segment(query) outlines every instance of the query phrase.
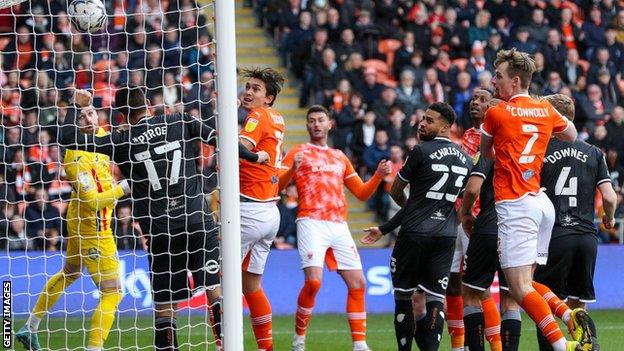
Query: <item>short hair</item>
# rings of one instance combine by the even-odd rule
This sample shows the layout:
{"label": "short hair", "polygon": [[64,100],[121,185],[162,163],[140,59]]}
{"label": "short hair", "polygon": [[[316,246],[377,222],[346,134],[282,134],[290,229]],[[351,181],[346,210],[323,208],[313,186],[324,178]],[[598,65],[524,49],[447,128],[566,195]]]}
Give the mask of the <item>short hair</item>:
{"label": "short hair", "polygon": [[453,124],[456,118],[456,114],[454,110],[448,103],[442,102],[436,102],[428,106],[428,109],[438,112],[441,116],[449,125]]}
{"label": "short hair", "polygon": [[306,114],[306,121],[312,113],[324,113],[329,119],[330,117],[330,113],[328,109],[321,105],[312,105],[308,110]]}
{"label": "short hair", "polygon": [[284,82],[284,77],[280,73],[275,70],[271,68],[249,68],[241,70],[241,76],[248,79],[254,78],[260,80],[264,82],[267,94],[274,97],[269,105],[272,106],[281,90],[283,86]]}
{"label": "short hair", "polygon": [[548,95],[543,97],[543,99],[549,102],[558,112],[566,117],[571,121],[573,121],[575,116],[575,109],[574,102],[569,96],[562,94],[554,94]]}
{"label": "short hair", "polygon": [[522,88],[526,89],[529,87],[533,74],[536,70],[536,65],[534,59],[530,57],[528,53],[517,51],[515,47],[508,50],[502,50],[497,53],[496,59],[493,66],[497,67],[506,61],[508,63],[507,74],[511,77],[519,76]]}
{"label": "short hair", "polygon": [[147,110],[147,100],[143,88],[134,86],[123,87],[118,90],[115,95],[115,102],[114,106],[116,111],[129,118],[135,118],[138,114]]}

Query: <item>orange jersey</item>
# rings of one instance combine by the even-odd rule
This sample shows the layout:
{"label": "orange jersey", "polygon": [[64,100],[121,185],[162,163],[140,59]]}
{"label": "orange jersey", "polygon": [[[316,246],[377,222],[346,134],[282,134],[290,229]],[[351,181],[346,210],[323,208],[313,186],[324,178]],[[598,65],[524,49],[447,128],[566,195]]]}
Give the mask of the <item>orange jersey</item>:
{"label": "orange jersey", "polygon": [[240,133],[240,138],[247,140],[254,145],[253,152],[264,151],[268,153],[270,158],[270,162],[266,164],[253,163],[246,160],[240,160],[240,188],[241,196],[257,201],[271,201],[279,199],[278,193],[279,173],[282,155],[282,147],[285,128],[284,120],[280,113],[270,108],[259,108],[250,111],[243,125],[243,128]]}
{"label": "orange jersey", "polygon": [[358,176],[351,163],[342,151],[328,147],[321,147],[310,144],[302,144],[296,146],[289,151],[284,158],[282,168],[287,169],[293,167],[295,154],[303,152],[303,161],[294,173],[293,177],[299,197],[298,219],[305,218],[337,222],[345,222],[347,214],[347,204],[344,191],[344,180]]}
{"label": "orange jersey", "polygon": [[507,102],[502,102],[488,109],[485,120],[481,129],[483,134],[493,138],[493,145],[495,153],[494,178],[493,179],[496,202],[515,200],[523,197],[528,194],[537,194],[541,191],[540,184],[540,174],[545,153],[552,133],[561,133],[568,127],[568,120],[557,111],[546,101],[533,100],[529,95],[515,95]]}

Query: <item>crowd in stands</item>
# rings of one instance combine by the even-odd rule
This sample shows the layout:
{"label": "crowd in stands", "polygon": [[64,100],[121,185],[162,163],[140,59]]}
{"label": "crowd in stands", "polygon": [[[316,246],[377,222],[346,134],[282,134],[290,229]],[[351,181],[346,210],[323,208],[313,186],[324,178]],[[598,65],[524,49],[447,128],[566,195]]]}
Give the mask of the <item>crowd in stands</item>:
{"label": "crowd in stands", "polygon": [[[624,175],[624,2],[615,0],[568,0],[546,1],[539,0],[447,1],[425,0],[257,0],[252,2],[261,24],[272,35],[282,61],[301,82],[299,105],[322,104],[332,111],[334,122],[333,145],[349,155],[362,176],[371,175],[380,159],[387,159],[400,148],[404,155],[417,142],[416,129],[427,105],[437,101],[449,101],[457,115],[452,136],[458,141],[466,129],[472,127],[467,106],[475,87],[490,88],[496,51],[513,47],[534,55],[537,67],[529,92],[536,95],[561,93],[572,97],[576,105],[575,123],[582,139],[599,147],[605,152],[616,189],[621,192]],[[378,220],[387,219],[393,203],[381,188],[368,205],[376,211]],[[600,231],[602,242],[610,242],[617,237],[615,232]]]}
{"label": "crowd in stands", "polygon": [[[110,131],[126,122],[110,107],[117,88],[129,85],[145,87],[155,113],[185,111],[214,125],[214,47],[203,10],[192,0],[117,0],[104,2],[109,16],[107,28],[93,35],[76,32],[70,24],[65,0],[33,0],[0,11],[0,119],[0,249],[60,250],[66,233],[64,219],[71,190],[62,166],[63,152],[56,142],[58,126],[75,113],[72,104],[73,89],[89,89],[94,95],[93,103],[98,112],[100,127]],[[120,249],[145,248],[145,243],[131,217],[131,203],[120,203],[117,208],[112,227]],[[211,148],[197,142],[198,168],[204,176],[205,193],[210,194],[215,186],[214,159]],[[119,172],[114,166],[113,175],[119,180]]]}

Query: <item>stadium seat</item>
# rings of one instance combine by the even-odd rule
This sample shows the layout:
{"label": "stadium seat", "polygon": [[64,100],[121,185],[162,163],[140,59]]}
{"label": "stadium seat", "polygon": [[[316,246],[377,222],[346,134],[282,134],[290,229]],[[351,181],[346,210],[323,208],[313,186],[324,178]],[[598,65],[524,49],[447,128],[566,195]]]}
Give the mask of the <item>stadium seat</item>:
{"label": "stadium seat", "polygon": [[375,59],[370,59],[365,61],[364,62],[364,68],[372,68],[376,70],[377,74],[377,78],[378,82],[387,86],[393,87],[397,87],[397,82],[393,79],[390,67],[387,63],[381,60]]}

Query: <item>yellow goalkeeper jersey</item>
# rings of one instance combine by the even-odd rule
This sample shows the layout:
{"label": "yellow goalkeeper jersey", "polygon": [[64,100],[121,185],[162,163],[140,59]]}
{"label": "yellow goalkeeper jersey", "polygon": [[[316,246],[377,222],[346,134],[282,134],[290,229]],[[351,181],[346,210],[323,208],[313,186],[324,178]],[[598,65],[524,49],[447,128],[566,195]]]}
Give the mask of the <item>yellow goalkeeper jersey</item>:
{"label": "yellow goalkeeper jersey", "polygon": [[[113,184],[113,179],[110,169],[110,158],[106,155],[90,152],[68,149],[63,160],[68,181],[72,184],[72,196],[66,216],[68,231],[70,237],[77,235],[81,238],[112,236],[111,221],[115,201],[123,196],[124,192],[122,186]],[[107,134],[101,127],[96,135],[101,136]]]}

